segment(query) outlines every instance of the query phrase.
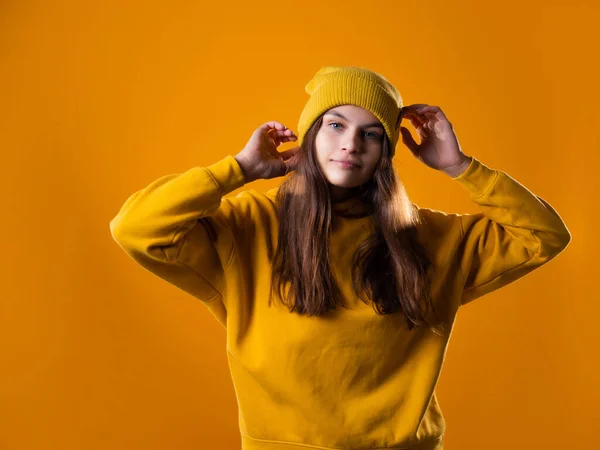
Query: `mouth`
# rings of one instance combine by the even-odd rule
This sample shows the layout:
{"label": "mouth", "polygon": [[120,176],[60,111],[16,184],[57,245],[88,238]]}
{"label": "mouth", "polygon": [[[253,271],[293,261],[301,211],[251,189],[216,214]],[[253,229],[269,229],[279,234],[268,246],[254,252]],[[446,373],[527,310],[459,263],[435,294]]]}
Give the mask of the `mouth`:
{"label": "mouth", "polygon": [[351,168],[356,168],[361,167],[356,164],[350,162],[344,161],[334,160],[330,160],[333,162],[342,167]]}

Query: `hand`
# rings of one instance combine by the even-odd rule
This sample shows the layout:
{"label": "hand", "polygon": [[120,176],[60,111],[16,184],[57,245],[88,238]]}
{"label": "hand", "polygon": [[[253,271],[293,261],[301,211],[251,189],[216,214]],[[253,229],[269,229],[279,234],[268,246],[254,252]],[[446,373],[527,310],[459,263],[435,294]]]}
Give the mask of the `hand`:
{"label": "hand", "polygon": [[402,108],[402,115],[410,120],[418,133],[421,143],[417,144],[407,128],[401,126],[402,141],[411,151],[415,157],[428,166],[434,169],[443,171],[453,177],[460,175],[468,166],[472,160],[462,152],[452,126],[440,108],[436,106],[431,106],[424,104],[414,104]]}
{"label": "hand", "polygon": [[255,130],[244,149],[235,156],[243,171],[247,182],[262,178],[267,179],[273,178],[285,175],[290,171],[295,170],[297,162],[296,157],[299,147],[295,147],[279,153],[277,149],[282,143],[298,140],[292,131],[280,123],[275,121],[265,123]]}

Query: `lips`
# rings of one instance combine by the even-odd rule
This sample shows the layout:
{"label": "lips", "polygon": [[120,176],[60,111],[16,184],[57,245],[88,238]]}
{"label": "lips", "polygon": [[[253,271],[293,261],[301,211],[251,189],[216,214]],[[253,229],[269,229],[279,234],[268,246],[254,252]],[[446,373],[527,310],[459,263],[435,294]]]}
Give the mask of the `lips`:
{"label": "lips", "polygon": [[349,164],[350,164],[356,167],[360,167],[359,163],[354,161],[348,160],[333,160],[331,161],[344,163]]}

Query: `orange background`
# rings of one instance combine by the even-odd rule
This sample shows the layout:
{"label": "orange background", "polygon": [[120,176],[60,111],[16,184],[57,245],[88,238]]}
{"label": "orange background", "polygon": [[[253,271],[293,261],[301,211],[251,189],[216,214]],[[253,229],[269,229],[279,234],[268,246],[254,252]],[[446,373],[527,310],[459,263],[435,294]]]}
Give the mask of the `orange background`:
{"label": "orange background", "polygon": [[[303,86],[322,65],[358,65],[380,72],[399,88],[406,104],[427,103],[441,106],[453,124],[464,152],[511,175],[557,208],[574,237],[565,253],[525,278],[469,304],[460,311],[437,392],[447,424],[446,449],[599,449],[598,324],[600,301],[595,282],[598,278],[599,109],[598,27],[600,9],[591,2],[503,1],[485,6],[476,1],[346,1],[262,2],[120,1],[88,2],[4,0],[0,5],[0,146],[2,158],[2,293],[0,319],[0,446],[2,450],[240,449],[236,401],[225,356],[225,331],[200,302],[136,265],[110,237],[109,223],[128,196],[160,176],[211,163],[242,150],[253,131],[266,120],[278,120],[294,130],[307,97]],[[423,165],[400,142],[395,163],[412,200],[423,207],[466,213],[479,211],[463,189],[446,176]],[[258,180],[247,187],[265,190],[278,184],[278,180]]]}

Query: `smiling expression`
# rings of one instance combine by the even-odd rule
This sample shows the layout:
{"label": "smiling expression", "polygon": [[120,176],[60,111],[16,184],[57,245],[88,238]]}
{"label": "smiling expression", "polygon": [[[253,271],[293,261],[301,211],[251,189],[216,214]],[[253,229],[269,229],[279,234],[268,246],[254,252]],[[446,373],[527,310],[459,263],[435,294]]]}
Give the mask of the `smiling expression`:
{"label": "smiling expression", "polygon": [[343,105],[328,110],[323,116],[322,124],[316,136],[316,155],[320,168],[337,197],[343,196],[343,191],[364,184],[373,176],[376,167],[381,157],[385,132],[383,126],[376,116],[366,109],[353,105]]}

